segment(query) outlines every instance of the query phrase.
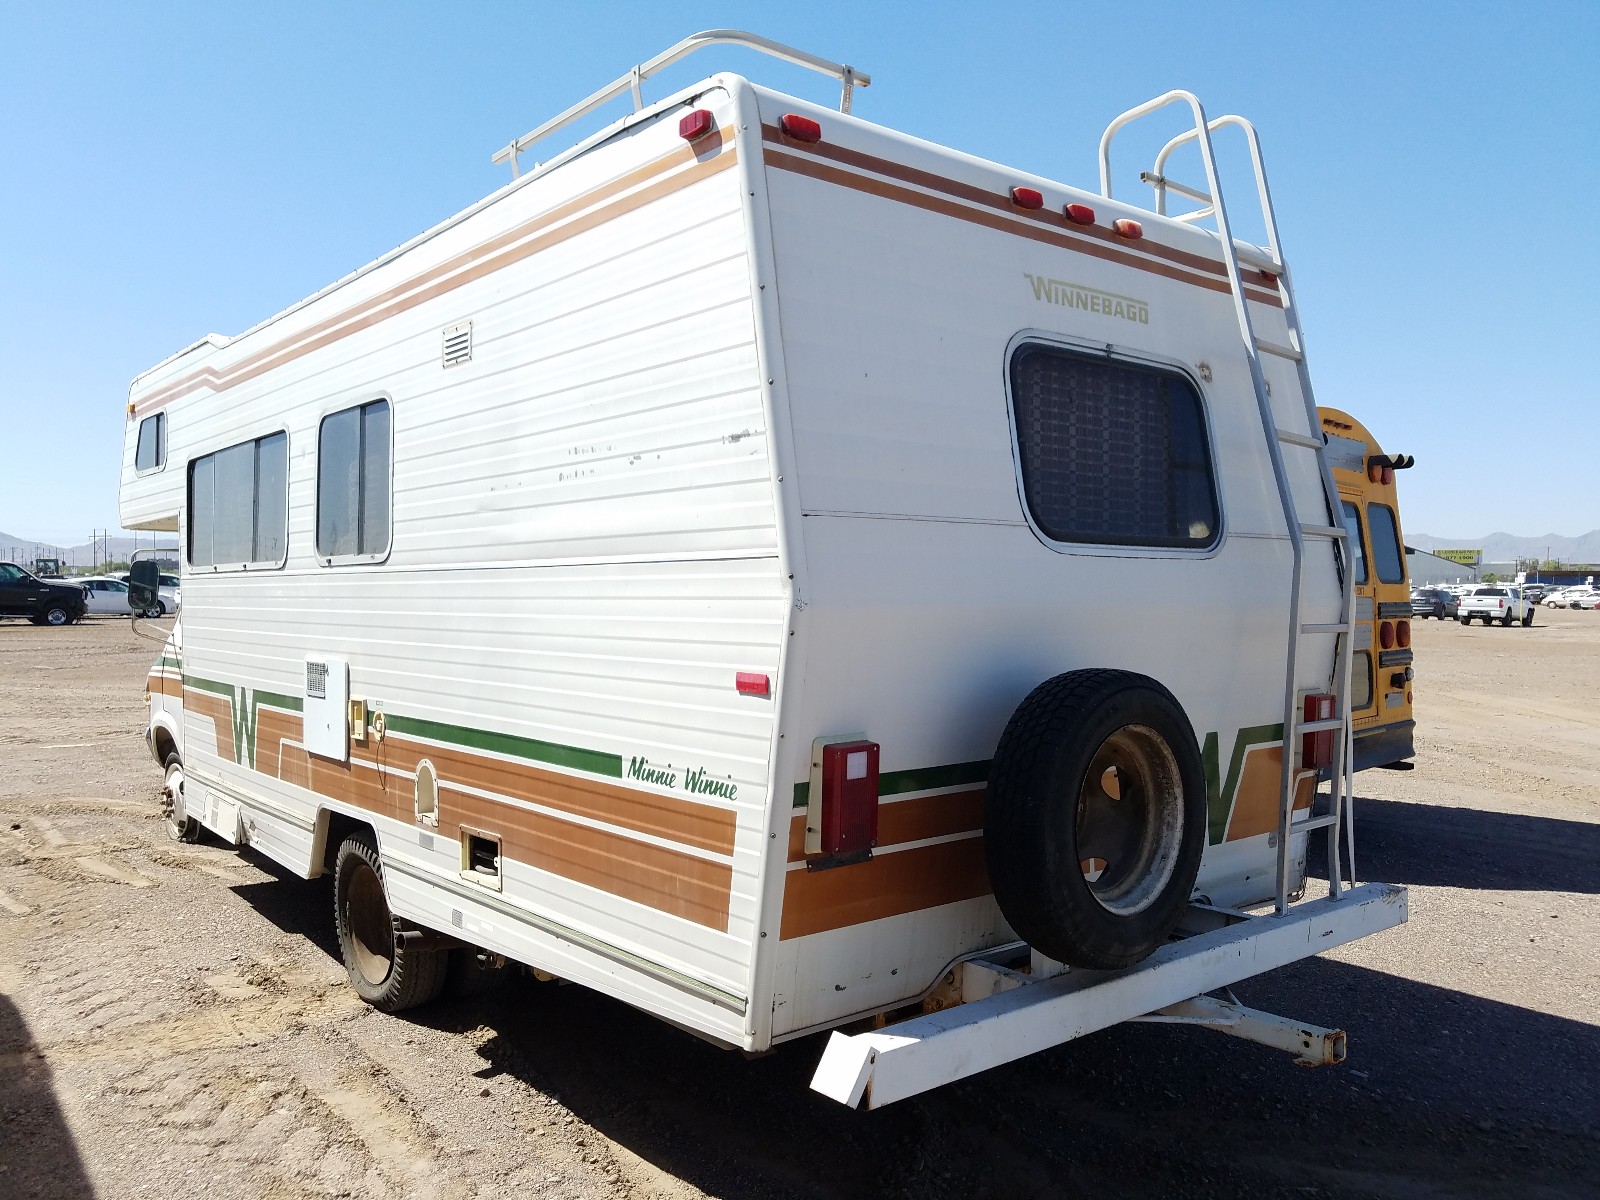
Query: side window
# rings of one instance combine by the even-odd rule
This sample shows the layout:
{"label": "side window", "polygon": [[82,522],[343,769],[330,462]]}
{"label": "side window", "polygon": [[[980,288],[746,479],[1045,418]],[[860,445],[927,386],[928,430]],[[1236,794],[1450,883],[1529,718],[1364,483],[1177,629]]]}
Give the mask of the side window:
{"label": "side window", "polygon": [[1403,553],[1399,541],[1397,521],[1393,510],[1387,506],[1373,503],[1368,506],[1368,521],[1372,544],[1373,563],[1379,580],[1386,583],[1401,583],[1405,577]]}
{"label": "side window", "polygon": [[1200,396],[1188,379],[1177,372],[1031,343],[1017,347],[1010,364],[1013,415],[1024,502],[1037,529],[1053,542],[1203,549],[1215,544],[1219,535],[1218,506]]}
{"label": "side window", "polygon": [[1350,545],[1355,567],[1355,583],[1366,584],[1369,577],[1358,507],[1353,501],[1343,501],[1342,505],[1344,520],[1350,536]]}
{"label": "side window", "polygon": [[140,421],[136,451],[136,471],[154,470],[164,466],[166,459],[166,412],[159,412]]}
{"label": "side window", "polygon": [[322,558],[381,557],[388,551],[390,540],[390,506],[392,483],[390,467],[390,405],[386,399],[339,411],[324,418],[319,432],[317,494],[317,552]]}
{"label": "side window", "polygon": [[287,435],[281,432],[236,445],[191,461],[188,482],[188,553],[191,566],[281,565],[285,561],[287,545]]}

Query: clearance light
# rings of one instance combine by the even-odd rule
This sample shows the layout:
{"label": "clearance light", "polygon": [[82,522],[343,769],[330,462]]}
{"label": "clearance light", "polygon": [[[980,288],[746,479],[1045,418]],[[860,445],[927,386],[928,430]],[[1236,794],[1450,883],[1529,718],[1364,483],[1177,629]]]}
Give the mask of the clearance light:
{"label": "clearance light", "polygon": [[1012,188],[1010,194],[1012,202],[1022,209],[1036,210],[1043,207],[1043,197],[1041,192],[1033,188],[1017,186]]}
{"label": "clearance light", "polygon": [[796,114],[786,114],[781,118],[780,125],[783,133],[794,140],[811,143],[819,142],[822,136],[820,124],[815,120]]}
{"label": "clearance light", "polygon": [[1383,481],[1383,476],[1384,468],[1379,464],[1375,462],[1368,466],[1368,477],[1370,482],[1380,485]]}
{"label": "clearance light", "polygon": [[1387,650],[1393,648],[1395,641],[1395,630],[1394,623],[1390,621],[1384,621],[1379,624],[1378,632],[1381,649]]}
{"label": "clearance light", "polygon": [[1136,220],[1126,219],[1119,219],[1113,222],[1112,228],[1116,234],[1126,239],[1135,240],[1143,237],[1143,232],[1142,224]]}
{"label": "clearance light", "polygon": [[1064,211],[1066,216],[1071,222],[1081,225],[1092,225],[1095,221],[1095,214],[1094,209],[1086,205],[1073,203],[1066,205]]}
{"label": "clearance light", "polygon": [[[1302,769],[1310,769],[1330,766],[1333,760],[1335,730],[1327,729],[1305,733],[1302,737]],[[1304,700],[1303,717],[1306,722],[1330,720],[1334,718],[1335,695],[1327,693],[1307,695]]]}
{"label": "clearance light", "polygon": [[831,855],[864,854],[876,844],[878,829],[879,746],[872,741],[830,743],[822,747],[822,788],[821,845],[823,853]]}
{"label": "clearance light", "polygon": [[708,110],[697,109],[688,113],[680,119],[678,130],[680,137],[687,141],[693,142],[709,134],[715,127],[712,115]]}
{"label": "clearance light", "polygon": [[739,694],[765,697],[771,695],[770,679],[768,675],[757,673],[740,671],[736,673],[736,688]]}
{"label": "clearance light", "polygon": [[1396,637],[1397,645],[1401,648],[1408,648],[1411,643],[1411,628],[1409,620],[1402,619],[1397,622]]}

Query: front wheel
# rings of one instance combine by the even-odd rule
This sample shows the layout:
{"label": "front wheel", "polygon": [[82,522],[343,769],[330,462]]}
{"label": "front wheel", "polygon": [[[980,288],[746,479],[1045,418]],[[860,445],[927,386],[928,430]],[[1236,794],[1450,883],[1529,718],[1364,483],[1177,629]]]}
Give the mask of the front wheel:
{"label": "front wheel", "polygon": [[72,619],[72,613],[62,604],[53,604],[42,613],[42,623],[49,626],[63,626],[70,623]]}
{"label": "front wheel", "polygon": [[437,997],[446,982],[447,952],[421,947],[403,938],[387,903],[379,854],[371,834],[365,831],[348,837],[338,851],[335,870],[335,901],[337,934],[342,958],[352,985],[365,1001],[384,1012],[396,1012],[419,1005]]}
{"label": "front wheel", "polygon": [[1102,669],[1064,673],[1036,687],[1013,714],[996,749],[985,799],[985,850],[997,903],[1014,930],[1042,953],[1074,966],[1116,970],[1140,961],[1165,942],[1191,895],[1205,842],[1206,797],[1200,756],[1190,724],[1177,701],[1157,681],[1128,672]]}
{"label": "front wheel", "polygon": [[165,823],[169,837],[176,841],[190,843],[198,840],[201,828],[199,822],[188,814],[184,792],[185,786],[185,775],[179,755],[175,752],[167,756],[162,800]]}

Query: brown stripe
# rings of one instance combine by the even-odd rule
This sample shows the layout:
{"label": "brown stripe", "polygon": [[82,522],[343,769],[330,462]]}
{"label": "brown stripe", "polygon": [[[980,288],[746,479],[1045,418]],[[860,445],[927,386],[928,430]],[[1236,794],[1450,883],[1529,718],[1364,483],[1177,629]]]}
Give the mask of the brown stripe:
{"label": "brown stripe", "polygon": [[[135,405],[140,416],[208,383],[219,392],[243,382],[511,264],[735,164],[736,150],[712,156],[707,145],[699,153],[688,146],[562,205],[409,280],[245,358],[222,372],[206,366],[158,389]],[[533,243],[518,246],[483,263],[488,256],[566,218],[681,165],[693,162],[692,166],[650,187],[560,228]],[[716,133],[718,149],[722,143],[722,133]]]}
{"label": "brown stripe", "polygon": [[[1082,226],[1068,220],[1064,212],[1052,209],[1025,210],[1017,208],[1007,195],[828,142],[801,143],[789,138],[777,126],[763,126],[763,138],[767,142],[879,174],[1012,215],[1022,220],[1037,222],[1066,232],[1079,239],[1093,239],[1121,249],[1128,249],[1128,244],[1112,231],[1099,225]],[[1225,278],[1227,269],[1221,261],[1151,241],[1140,241],[1138,249],[1145,254]],[[1276,295],[1276,282],[1259,270],[1241,268],[1241,278],[1248,284],[1269,289]]]}
{"label": "brown stripe", "polygon": [[[982,829],[984,790],[980,789],[896,801],[879,805],[879,846],[883,847]],[[799,862],[805,859],[805,815],[803,811],[792,817],[788,843],[788,862]]]}
{"label": "brown stripe", "polygon": [[[451,783],[512,794],[533,780],[539,785],[522,798],[602,819],[609,803],[618,815],[629,815],[617,801],[640,801],[639,812],[671,813],[675,804],[702,825],[708,812],[727,830],[715,836],[732,853],[734,813],[483,758],[450,749],[389,742],[354,746],[348,765],[312,756],[296,744],[304,730],[301,716],[264,707],[258,709],[256,770],[313,792],[410,825],[415,820],[414,783],[398,771],[414,772],[417,762],[427,756],[440,774],[441,836],[459,840],[462,825],[501,836],[504,857],[725,932],[730,904],[732,868],[673,849],[640,842],[617,832],[594,829],[467,792]],[[198,714],[211,716],[218,729],[219,749],[226,729],[227,757],[232,757],[231,707],[224,698],[196,691]],[[570,786],[571,796],[549,788],[552,782]]]}
{"label": "brown stripe", "polygon": [[182,698],[184,690],[181,677],[164,675],[152,671],[147,677],[147,690],[153,695],[157,694]]}
{"label": "brown stripe", "polygon": [[726,931],[731,891],[732,865],[707,861],[678,851],[632,840],[619,834],[578,825],[551,816],[501,804],[447,786],[441,787],[441,834],[458,839],[462,825],[500,836],[505,857],[720,931]]}
{"label": "brown stripe", "polygon": [[[1282,755],[1281,745],[1254,748],[1247,753],[1225,841],[1235,841],[1272,832],[1278,830]],[[1313,776],[1308,774],[1297,780],[1294,807],[1296,811],[1309,807],[1311,803]]]}
{"label": "brown stripe", "polygon": [[792,870],[786,872],[780,940],[791,939],[990,894],[991,890],[981,836],[888,854],[880,854],[862,863],[822,871]]}
{"label": "brown stripe", "polygon": [[183,692],[183,701],[186,718],[189,714],[210,719],[215,727],[215,739],[219,756],[230,761],[235,759],[232,720],[232,705],[228,699],[199,689],[185,688]]}
{"label": "brown stripe", "polygon": [[[1231,290],[1225,279],[1204,276],[1085,239],[1080,236],[1063,234],[1041,223],[1026,223],[1011,214],[977,209],[773,149],[766,150],[767,165],[1005,233],[1076,252],[1224,294]],[[1249,299],[1272,306],[1281,306],[1281,297],[1246,287]]]}

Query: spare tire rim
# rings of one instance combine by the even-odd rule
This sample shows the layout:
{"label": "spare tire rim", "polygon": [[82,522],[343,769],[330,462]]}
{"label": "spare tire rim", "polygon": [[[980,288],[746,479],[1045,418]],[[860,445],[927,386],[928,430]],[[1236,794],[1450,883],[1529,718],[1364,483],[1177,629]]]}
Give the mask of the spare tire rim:
{"label": "spare tire rim", "polygon": [[1110,734],[1095,752],[1082,783],[1076,805],[1076,845],[1085,882],[1097,902],[1116,916],[1133,916],[1150,907],[1163,892],[1177,867],[1183,833],[1183,784],[1175,756],[1163,736],[1148,726],[1128,725]]}

